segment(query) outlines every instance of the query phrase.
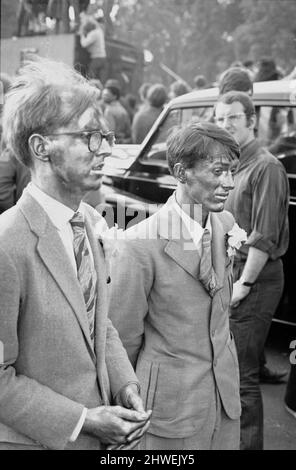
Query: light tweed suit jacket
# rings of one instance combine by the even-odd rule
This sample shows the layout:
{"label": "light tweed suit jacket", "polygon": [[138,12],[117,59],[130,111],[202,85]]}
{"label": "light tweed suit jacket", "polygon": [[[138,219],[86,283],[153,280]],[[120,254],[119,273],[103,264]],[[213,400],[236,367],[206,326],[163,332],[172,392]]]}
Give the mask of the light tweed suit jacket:
{"label": "light tweed suit jacket", "polygon": [[140,381],[145,406],[153,410],[149,432],[159,436],[176,438],[193,436],[200,431],[207,422],[211,400],[215,400],[217,388],[225,411],[232,420],[240,417],[239,376],[238,363],[234,342],[229,330],[229,306],[232,290],[232,263],[226,252],[225,234],[233,227],[234,219],[229,212],[211,213],[213,266],[217,276],[219,289],[212,299],[198,279],[200,258],[181,219],[173,207],[171,198],[156,214],[126,231],[126,240],[120,242],[120,254],[112,273],[112,293],[109,314],[119,333]]}
{"label": "light tweed suit jacket", "polygon": [[59,235],[41,206],[25,191],[17,205],[0,216],[0,339],[4,346],[4,360],[0,367],[0,443],[25,444],[54,449],[100,449],[101,445],[97,438],[81,433],[75,443],[69,444],[69,439],[85,406],[90,408],[109,403],[119,390],[128,382],[137,380],[117,333],[107,316],[108,305],[107,278],[103,249],[94,236],[92,226],[100,217],[90,206],[86,206],[86,228],[93,255],[98,278],[98,297],[95,324],[95,351],[93,351],[82,292]]}

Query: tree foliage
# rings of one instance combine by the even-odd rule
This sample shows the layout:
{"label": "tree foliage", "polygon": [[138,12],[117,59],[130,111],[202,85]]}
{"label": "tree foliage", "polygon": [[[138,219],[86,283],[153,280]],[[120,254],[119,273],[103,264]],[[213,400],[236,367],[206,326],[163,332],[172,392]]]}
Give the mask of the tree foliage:
{"label": "tree foliage", "polygon": [[279,65],[289,70],[295,65],[296,53],[296,4],[295,0],[121,0],[119,12],[114,30],[119,38],[130,41],[151,51],[154,57],[154,61],[147,71],[147,77],[166,79],[160,70],[160,64],[165,64],[190,83],[196,74],[203,73],[211,80],[215,80],[217,74],[234,61],[251,59],[256,61],[263,55],[268,55],[273,57]]}
{"label": "tree foliage", "polygon": [[[168,84],[173,80],[163,71],[160,64],[164,64],[190,83],[196,74],[204,74],[211,81],[215,80],[217,75],[234,61],[257,60],[264,55],[272,56],[278,64],[289,72],[296,64],[296,0],[102,0],[107,20],[114,4],[119,5],[118,15],[113,28],[106,28],[119,38],[151,51],[155,59],[147,69],[146,80],[160,80]],[[5,17],[1,14],[1,37],[9,37],[16,28],[16,15],[18,0],[1,0],[1,10],[5,12]]]}

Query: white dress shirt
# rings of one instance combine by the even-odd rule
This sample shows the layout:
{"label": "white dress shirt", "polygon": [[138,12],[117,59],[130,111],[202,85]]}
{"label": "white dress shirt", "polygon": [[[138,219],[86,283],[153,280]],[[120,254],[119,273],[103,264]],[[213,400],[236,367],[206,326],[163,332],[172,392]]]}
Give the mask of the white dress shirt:
{"label": "white dress shirt", "polygon": [[[34,183],[30,182],[26,189],[29,193],[39,204],[44,210],[57,230],[58,233],[62,241],[73,268],[77,276],[77,270],[74,251],[73,240],[73,232],[70,221],[74,214],[73,210],[58,201],[45,193],[37,187]],[[72,434],[69,439],[70,442],[74,442],[77,438],[83,426],[87,412],[87,408],[84,408],[80,418]],[[91,249],[87,237],[86,238],[86,242],[88,246],[90,255],[92,256]],[[78,211],[84,214],[83,206],[80,204]]]}
{"label": "white dress shirt", "polygon": [[211,236],[212,232],[210,213],[207,218],[206,224],[204,228],[196,221],[189,216],[181,207],[178,203],[176,199],[176,195],[175,194],[174,204],[174,208],[182,220],[189,233],[196,248],[201,257],[202,251],[202,237],[205,229],[209,230]]}

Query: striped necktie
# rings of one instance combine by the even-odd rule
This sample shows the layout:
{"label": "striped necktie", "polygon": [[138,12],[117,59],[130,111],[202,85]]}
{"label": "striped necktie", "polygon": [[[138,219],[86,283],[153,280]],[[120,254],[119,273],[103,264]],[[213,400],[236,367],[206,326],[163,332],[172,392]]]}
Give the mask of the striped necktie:
{"label": "striped necktie", "polygon": [[86,234],[83,216],[80,212],[76,212],[70,221],[73,232],[73,239],[74,251],[77,269],[77,276],[81,286],[84,298],[89,326],[91,339],[94,343],[94,330],[95,314],[97,295],[97,278],[96,274],[86,240]]}
{"label": "striped necktie", "polygon": [[212,266],[211,241],[211,235],[208,229],[204,229],[204,232],[202,238],[202,253],[200,263],[200,268],[199,279],[211,297],[213,297],[217,289],[217,282],[215,273]]}

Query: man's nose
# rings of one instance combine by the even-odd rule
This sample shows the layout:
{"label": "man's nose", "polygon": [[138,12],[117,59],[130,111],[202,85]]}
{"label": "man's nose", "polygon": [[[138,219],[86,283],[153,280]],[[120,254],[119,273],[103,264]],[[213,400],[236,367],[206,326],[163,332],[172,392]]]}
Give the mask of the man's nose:
{"label": "man's nose", "polygon": [[106,157],[111,155],[112,153],[112,148],[109,143],[105,138],[103,138],[100,146],[97,152],[96,153],[97,156],[103,156],[103,158],[107,158]]}
{"label": "man's nose", "polygon": [[224,116],[222,127],[227,130],[228,129],[232,126],[231,125],[230,121],[227,116],[225,118]]}
{"label": "man's nose", "polygon": [[230,190],[234,188],[234,182],[233,173],[232,175],[231,171],[227,171],[229,172],[225,172],[225,173],[222,180],[222,186]]}

